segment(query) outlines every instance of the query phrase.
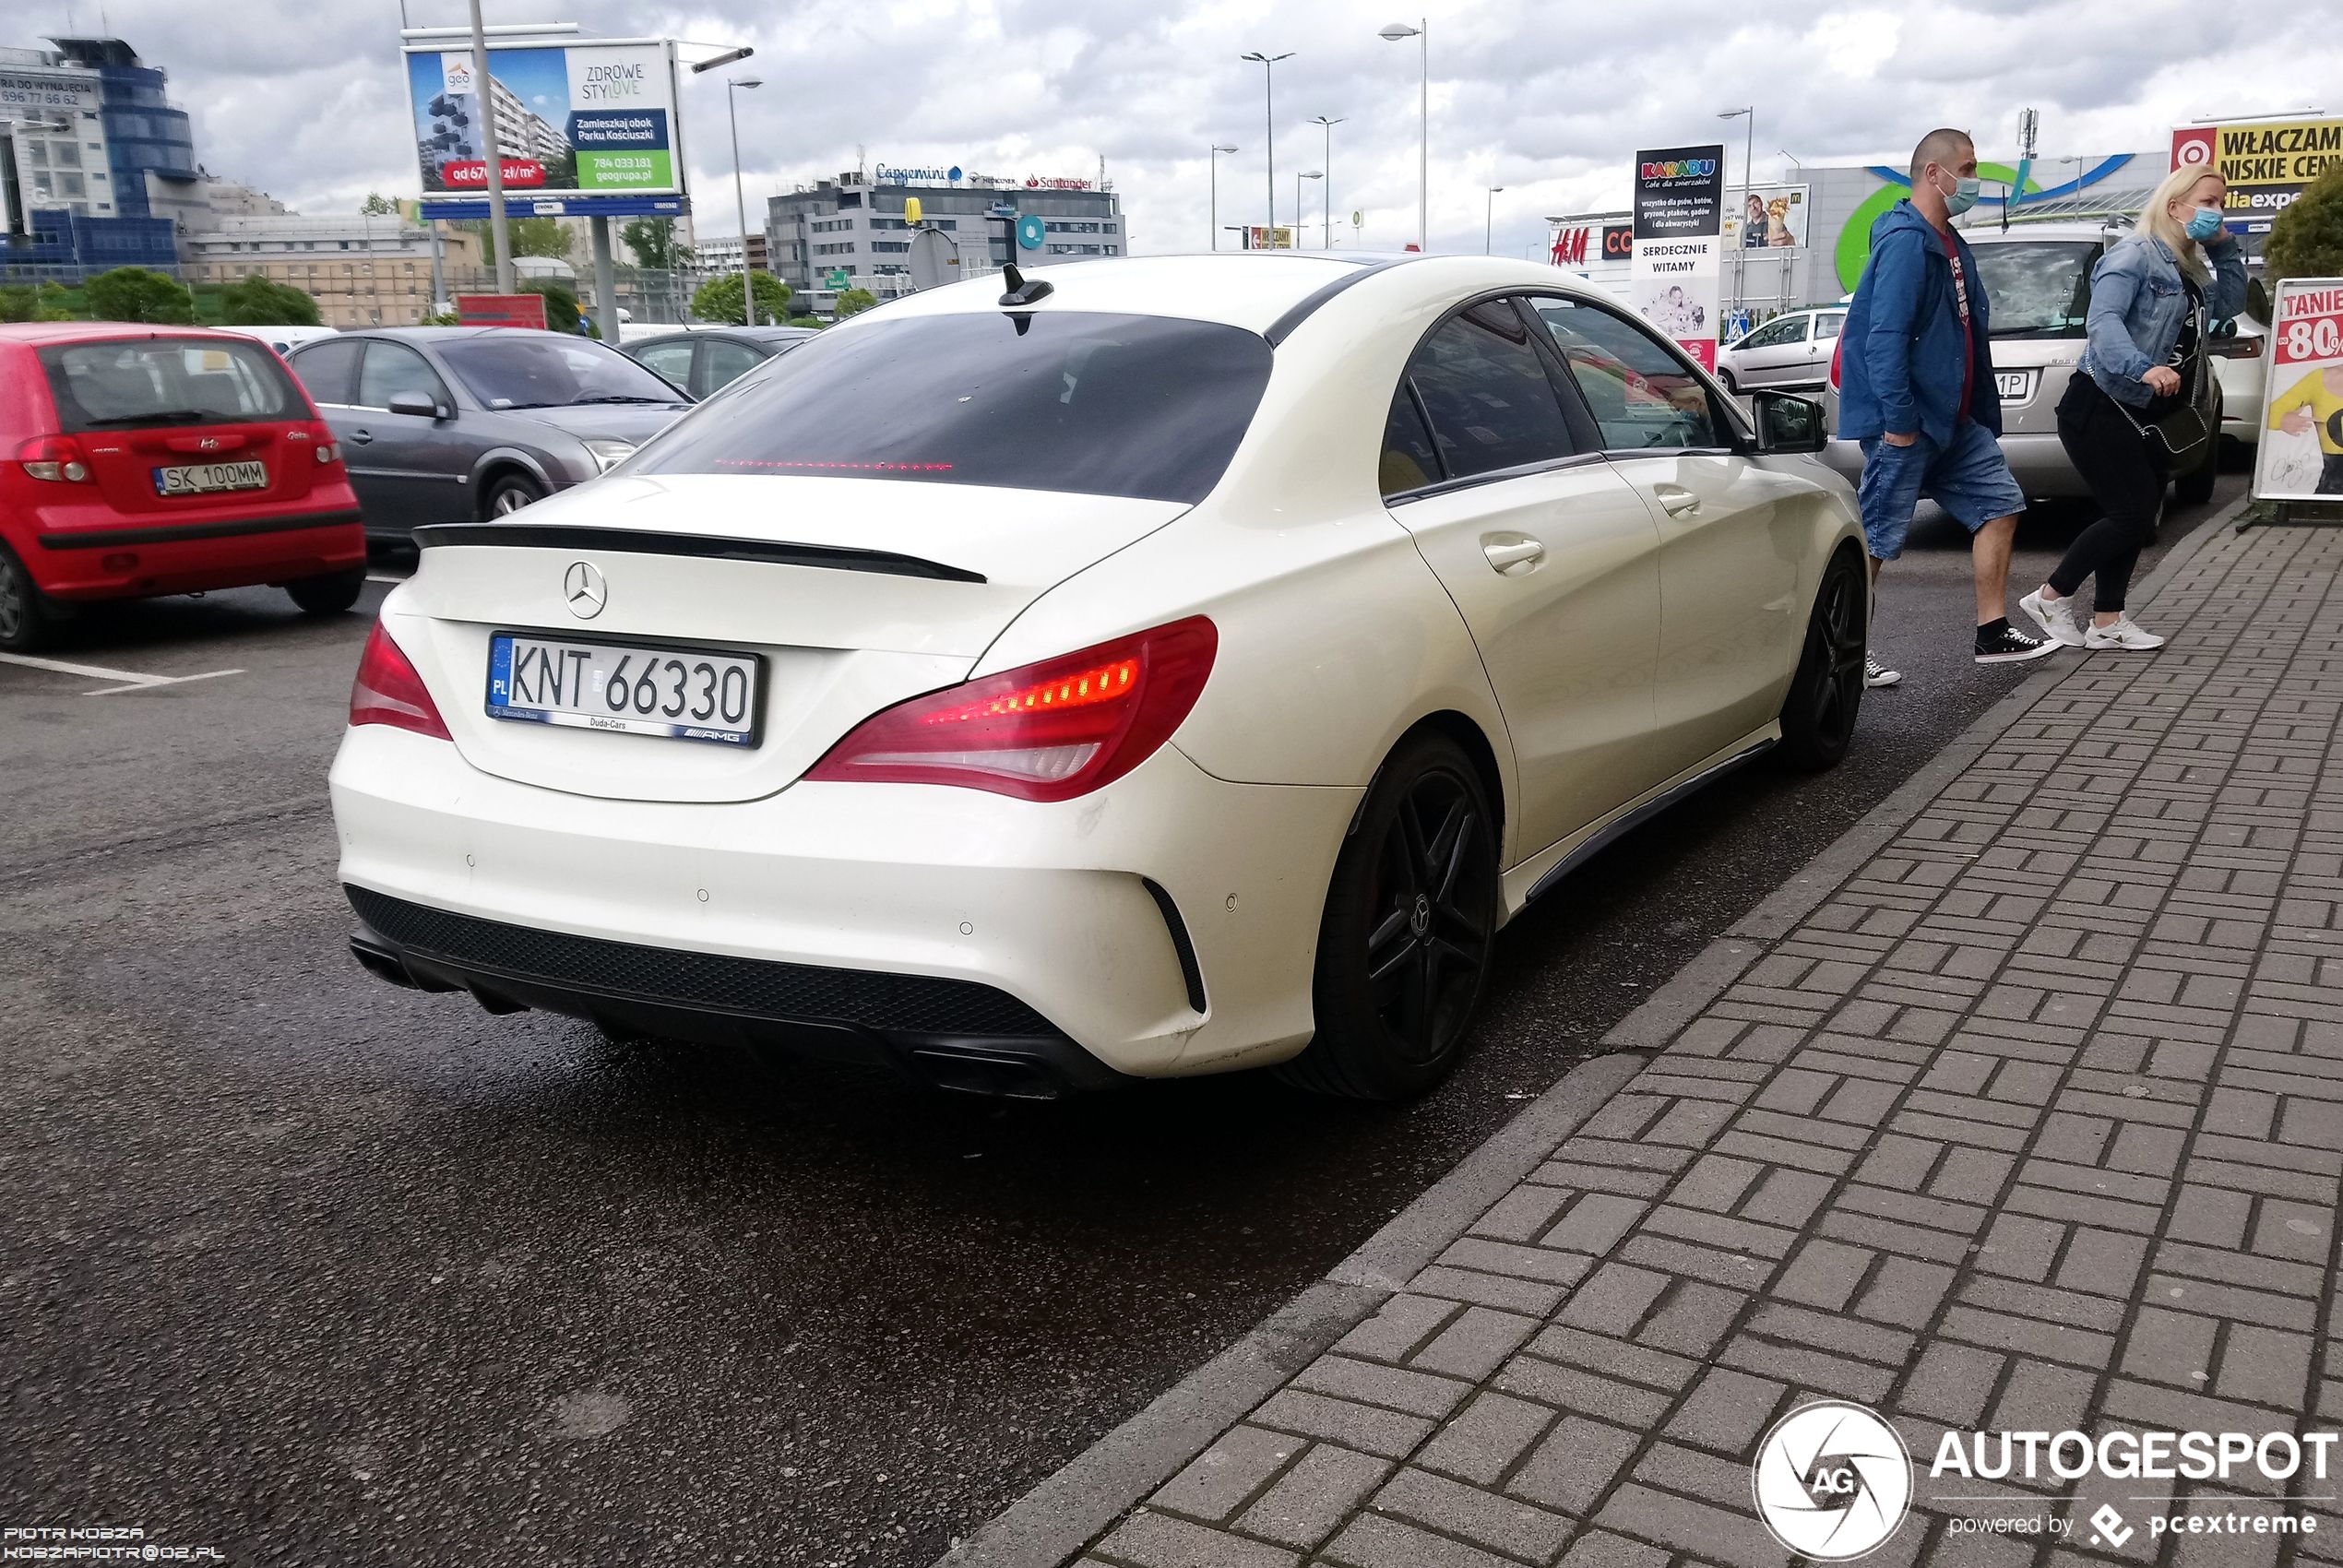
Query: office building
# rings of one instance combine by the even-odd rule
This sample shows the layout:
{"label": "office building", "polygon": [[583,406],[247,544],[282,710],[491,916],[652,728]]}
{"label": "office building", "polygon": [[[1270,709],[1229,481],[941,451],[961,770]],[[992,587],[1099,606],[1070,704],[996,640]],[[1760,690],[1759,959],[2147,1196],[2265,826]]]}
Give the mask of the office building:
{"label": "office building", "polygon": [[[275,214],[220,218],[210,231],[187,236],[188,258],[179,270],[189,284],[230,284],[255,274],[303,290],[315,297],[324,324],[339,327],[418,324],[432,307],[432,237],[427,228],[398,216],[310,217]],[[449,291],[470,287],[483,275],[481,247],[474,233],[449,227],[441,233],[442,268]]]}
{"label": "office building", "polygon": [[118,39],[62,37],[49,40],[54,49],[0,48],[0,206],[5,206],[7,248],[0,254],[0,271],[23,276],[45,276],[125,265],[169,267],[176,260],[177,220],[202,209],[202,181],[196,165],[188,116],[167,101],[165,73],[144,64],[127,43]]}
{"label": "office building", "polygon": [[[800,299],[792,307],[826,315],[839,290],[859,287],[885,299],[910,291],[910,234],[904,215],[907,198],[920,198],[923,226],[940,231],[953,241],[957,276],[970,277],[998,270],[1012,258],[1023,267],[1128,253],[1119,195],[1103,180],[1028,177],[1024,180],[963,173],[957,169],[898,169],[880,163],[871,174],[852,171],[768,199],[765,236],[772,268]],[[1026,246],[1013,232],[1017,217],[1040,218],[1039,244]]]}

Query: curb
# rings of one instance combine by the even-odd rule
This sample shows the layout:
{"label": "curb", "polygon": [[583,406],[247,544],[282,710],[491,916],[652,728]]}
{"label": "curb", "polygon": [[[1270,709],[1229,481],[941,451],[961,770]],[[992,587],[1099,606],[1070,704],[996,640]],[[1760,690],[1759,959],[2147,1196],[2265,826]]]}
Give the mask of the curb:
{"label": "curb", "polygon": [[1643,1055],[1622,1051],[1581,1063],[1329,1272],[1249,1333],[1048,1478],[936,1561],[935,1568],[1052,1568],[1077,1555],[1089,1541],[1178,1472],[1225,1431],[1387,1301],[1398,1286],[1441,1252],[1503,1193],[1522,1180],[1644,1067]]}
{"label": "curb", "polygon": [[[933,1568],[1058,1568],[1189,1463],[1223,1432],[1381,1305],[1638,1074],[1655,1052],[1732,984],[1769,944],[1790,930],[1876,853],[2073,670],[2064,663],[2024,680],[1865,815],[1685,965],[1604,1037],[1611,1053],[1582,1063],[1510,1121],[1325,1277],[937,1559]],[[2205,520],[2166,555],[2137,594],[2147,603],[2243,511],[2251,497],[2242,497]]]}

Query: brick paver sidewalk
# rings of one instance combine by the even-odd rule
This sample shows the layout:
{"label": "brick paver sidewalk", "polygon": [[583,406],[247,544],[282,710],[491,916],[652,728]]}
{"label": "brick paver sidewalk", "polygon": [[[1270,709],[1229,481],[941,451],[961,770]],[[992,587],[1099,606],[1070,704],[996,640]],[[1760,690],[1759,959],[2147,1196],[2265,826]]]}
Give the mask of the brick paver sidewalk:
{"label": "brick paver sidewalk", "polygon": [[[1889,1415],[1919,1462],[1914,1510],[1873,1563],[2343,1563],[2343,1517],[2334,1479],[2099,1482],[1931,1480],[1926,1470],[1945,1431],[2328,1431],[2343,1425],[2343,1312],[2334,1286],[2343,1115],[2343,529],[2228,534],[2204,544],[2163,588],[2148,619],[2174,639],[2160,655],[2085,657],[1910,822],[1687,1022],[1632,1083],[1399,1292],[1091,1545],[1084,1562],[1150,1568],[1554,1564],[1583,1568],[1788,1563],[1752,1506],[1751,1457],[1773,1420],[1811,1397],[1855,1399]],[[2154,1534],[2149,1515],[2242,1516],[2245,1534]],[[2065,1536],[1975,1534],[1976,1520],[2063,1521]],[[2310,1537],[2251,1534],[2253,1515],[2313,1516]],[[2126,1517],[2111,1532],[2088,1523],[2103,1502]]]}

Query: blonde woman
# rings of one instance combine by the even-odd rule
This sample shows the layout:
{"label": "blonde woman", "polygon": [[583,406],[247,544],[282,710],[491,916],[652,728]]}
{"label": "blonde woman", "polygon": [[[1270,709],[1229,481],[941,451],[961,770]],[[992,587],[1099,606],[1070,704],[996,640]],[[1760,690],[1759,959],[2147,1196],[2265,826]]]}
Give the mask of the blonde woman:
{"label": "blonde woman", "polygon": [[[2224,228],[2225,182],[2218,175],[2185,167],[2169,175],[2154,192],[2134,232],[2109,249],[2094,268],[2084,357],[2056,411],[2061,442],[2105,515],[2079,534],[2046,583],[2019,603],[2051,637],[2067,646],[2146,652],[2166,640],[2139,627],[2125,612],[2125,597],[2139,551],[2153,534],[2168,476],[2141,427],[2176,408],[2187,381],[2182,371],[2202,351],[2199,321],[2234,316],[2243,303],[2247,276],[2237,242]],[[2076,624],[2071,600],[2087,576],[2095,578],[2094,612],[2087,631]]]}

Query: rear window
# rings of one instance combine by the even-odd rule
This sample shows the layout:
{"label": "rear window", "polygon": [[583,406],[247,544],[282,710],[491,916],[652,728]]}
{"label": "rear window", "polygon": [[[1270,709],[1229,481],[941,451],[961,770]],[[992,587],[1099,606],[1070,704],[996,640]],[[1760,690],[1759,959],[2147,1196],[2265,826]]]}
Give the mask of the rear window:
{"label": "rear window", "polygon": [[2091,271],[2102,251],[2097,242],[2043,240],[1982,244],[1972,247],[1990,307],[1991,334],[1993,338],[2016,337],[2082,338],[2085,334]]}
{"label": "rear window", "polygon": [[951,315],[872,322],[812,339],[739,383],[704,414],[686,418],[645,448],[631,467],[637,473],[833,474],[1185,502],[1200,501],[1217,483],[1249,424],[1269,375],[1273,350],[1260,335],[1231,327],[1190,320],[1042,310],[1027,315]]}
{"label": "rear window", "polygon": [[268,348],[251,340],[166,339],[111,340],[48,347],[39,351],[65,432],[307,419],[311,410],[279,362]]}

